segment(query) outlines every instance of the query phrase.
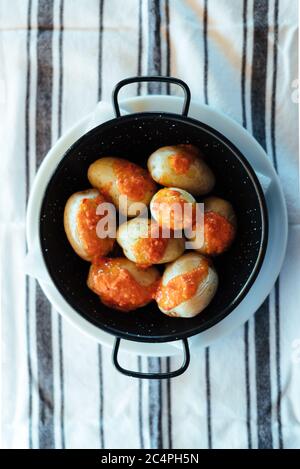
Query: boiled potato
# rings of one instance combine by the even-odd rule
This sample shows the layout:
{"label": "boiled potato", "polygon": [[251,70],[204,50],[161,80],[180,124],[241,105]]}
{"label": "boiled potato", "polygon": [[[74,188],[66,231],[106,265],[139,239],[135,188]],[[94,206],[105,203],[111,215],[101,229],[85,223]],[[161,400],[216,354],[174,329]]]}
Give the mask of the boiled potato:
{"label": "boiled potato", "polygon": [[[135,164],[124,159],[112,157],[103,157],[91,164],[88,170],[88,178],[92,186],[95,187],[111,200],[122,214],[126,216],[136,216],[140,213],[140,209],[135,204],[141,204],[148,205],[157,188],[149,173],[144,169]],[[120,196],[126,196],[128,204],[125,207],[120,201]]]}
{"label": "boiled potato", "polygon": [[99,296],[102,303],[112,308],[124,311],[131,311],[141,307],[149,303],[154,297],[160,277],[158,270],[154,267],[150,267],[146,269],[139,268],[136,264],[125,258],[102,258],[91,265],[88,277],[87,284],[90,289]]}
{"label": "boiled potato", "polygon": [[207,258],[195,252],[191,252],[182,256],[166,267],[159,287],[156,294],[156,299],[159,309],[165,314],[169,316],[183,318],[190,318],[195,316],[208,306],[215,294],[218,286],[218,276],[210,260]]}
{"label": "boiled potato", "polygon": [[174,260],[184,253],[185,245],[185,238],[164,237],[161,229],[155,221],[144,218],[135,218],[123,224],[119,228],[117,234],[117,241],[122,248],[126,257],[137,264],[144,265],[160,264],[172,261]]}
{"label": "boiled potato", "polygon": [[171,188],[164,188],[158,191],[151,200],[150,207],[151,214],[154,220],[163,228],[174,230],[180,230],[188,228],[193,224],[196,212],[196,201],[192,195],[182,189],[173,187]]}
{"label": "boiled potato", "polygon": [[218,197],[209,197],[204,200],[204,231],[203,242],[201,246],[196,248],[197,252],[202,254],[214,256],[225,252],[231,245],[236,235],[237,222],[233,207],[228,201]]}
{"label": "boiled potato", "polygon": [[84,260],[91,261],[94,257],[106,255],[112,250],[115,240],[110,237],[100,238],[96,230],[98,222],[101,220],[102,216],[96,214],[97,207],[102,203],[107,202],[104,196],[95,189],[90,189],[85,191],[74,193],[67,201],[64,212],[64,227],[68,239],[75,252]]}
{"label": "boiled potato", "polygon": [[170,187],[174,186],[185,190],[196,196],[206,194],[211,191],[215,183],[215,179],[214,174],[202,158],[199,149],[193,145],[187,144],[180,144],[178,145],[162,147],[152,153],[148,160],[148,169],[153,179],[160,184],[164,186]]}

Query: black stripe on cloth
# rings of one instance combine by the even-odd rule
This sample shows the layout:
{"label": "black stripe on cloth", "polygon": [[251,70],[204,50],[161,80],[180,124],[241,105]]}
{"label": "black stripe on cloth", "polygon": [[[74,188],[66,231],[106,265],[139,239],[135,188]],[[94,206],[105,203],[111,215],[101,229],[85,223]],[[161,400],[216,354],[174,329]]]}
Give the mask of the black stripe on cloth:
{"label": "black stripe on cloth", "polygon": [[242,111],[242,124],[245,129],[247,127],[246,106],[246,94],[245,90],[246,76],[247,51],[247,36],[248,32],[247,23],[247,16],[248,0],[244,0],[243,7],[243,43],[242,60],[241,83],[241,89]]}
{"label": "black stripe on cloth", "polygon": [[253,47],[252,74],[251,95],[252,117],[252,122],[253,136],[257,139],[264,149],[266,149],[266,125],[265,118],[266,96],[267,61],[268,51],[268,0],[254,0],[253,13],[254,30]]}
{"label": "black stripe on cloth", "polygon": [[[60,0],[59,19],[59,77],[58,100],[58,137],[60,137],[62,133],[62,113],[63,91],[63,27],[64,5],[64,0]],[[58,321],[58,332],[59,364],[60,386],[60,395],[61,399],[60,406],[60,421],[61,443],[61,448],[64,449],[65,447],[65,439],[64,416],[64,373],[63,350],[63,337],[62,322],[62,318],[59,314]]]}
{"label": "black stripe on cloth", "polygon": [[[208,444],[208,448],[211,449],[212,447],[212,436],[211,413],[211,397],[210,374],[210,357],[209,348],[205,348],[205,370],[206,390],[207,412],[207,426]],[[208,45],[207,36],[208,14],[208,0],[205,0],[204,4],[203,23],[203,30],[204,52],[204,98],[205,104],[209,104],[208,93]]]}
{"label": "black stripe on cloth", "polygon": [[[105,448],[104,423],[104,386],[103,367],[102,346],[98,344],[98,363],[99,385],[99,430],[100,448],[103,449]],[[99,31],[98,54],[98,101],[102,100],[102,94],[103,58],[103,46],[104,12],[104,0],[100,0],[99,5]]]}
{"label": "black stripe on cloth", "polygon": [[[161,75],[161,44],[160,29],[161,27],[160,0],[148,0],[148,75]],[[154,449],[159,449],[163,448],[162,433],[162,384],[161,380],[149,380],[149,419],[150,441],[150,447]],[[148,372],[161,372],[162,367],[160,358],[148,358]],[[148,94],[161,94],[161,83],[149,82],[148,85]]]}
{"label": "black stripe on cloth", "polygon": [[204,0],[204,6],[203,27],[204,49],[204,96],[205,104],[208,104],[208,47],[207,36],[208,14],[208,0]]}
{"label": "black stripe on cloth", "polygon": [[247,431],[247,435],[248,449],[252,449],[252,445],[251,422],[251,405],[250,384],[249,361],[249,320],[244,327],[244,335],[245,357],[245,375],[246,397],[246,415]]}
{"label": "black stripe on cloth", "polygon": [[274,17],[274,37],[273,60],[273,73],[272,92],[271,115],[271,138],[272,154],[274,166],[277,172],[277,162],[276,141],[275,126],[276,120],[276,99],[277,77],[277,67],[278,45],[278,26],[279,4],[279,0],[275,0]]}
{"label": "black stripe on cloth", "polygon": [[26,77],[26,87],[25,110],[25,147],[26,185],[26,205],[28,200],[30,189],[30,160],[29,162],[30,154],[30,142],[29,131],[30,125],[29,120],[30,98],[31,69],[30,53],[31,31],[31,20],[32,4],[32,0],[28,0],[27,17],[27,26],[26,49],[26,55],[27,59],[26,66],[27,70]]}
{"label": "black stripe on cloth", "polygon": [[59,21],[59,77],[59,87],[58,94],[59,92],[58,101],[58,136],[60,137],[62,133],[62,113],[63,91],[63,33],[64,29],[63,25],[64,7],[64,0],[60,0]]}
{"label": "black stripe on cloth", "polygon": [[[52,54],[53,10],[53,2],[48,0],[39,0],[38,7],[37,61],[36,129],[36,159],[38,167],[51,145],[51,124],[52,102],[52,83],[53,79]],[[39,404],[39,448],[54,448],[54,393],[53,370],[52,339],[52,328],[51,307],[49,302],[43,293],[37,282],[36,289],[36,328]]]}
{"label": "black stripe on cloth", "polygon": [[269,304],[269,297],[259,309],[256,313],[255,318],[255,347],[256,369],[256,383],[257,405],[257,422],[258,444],[258,449],[271,449],[273,445],[272,446],[271,397],[270,364],[270,345],[269,341],[270,329]]}
{"label": "black stripe on cloth", "polygon": [[211,414],[211,396],[210,375],[210,361],[209,348],[205,348],[205,371],[206,389],[207,411],[207,434],[208,448],[212,450],[212,435]]}
{"label": "black stripe on cloth", "polygon": [[105,448],[104,429],[104,405],[103,376],[103,367],[102,352],[102,348],[100,344],[98,347],[98,358],[99,380],[99,430],[100,444],[100,448],[103,449]]}
{"label": "black stripe on cloth", "polygon": [[47,299],[44,295],[38,283],[36,285],[36,327],[37,347],[38,369],[39,410],[39,449],[54,449],[54,395],[53,372],[52,339],[51,316],[51,307]]}
{"label": "black stripe on cloth", "polygon": [[276,371],[277,393],[277,414],[278,432],[278,436],[279,448],[283,449],[284,445],[283,440],[282,428],[281,409],[281,383],[280,350],[280,280],[278,279],[275,285],[275,325],[276,331],[275,329],[276,345]]}
{"label": "black stripe on cloth", "polygon": [[[160,0],[148,0],[148,21],[149,19],[148,28],[148,73],[151,75],[161,75],[161,38],[160,34],[161,24]],[[148,85],[148,93],[150,94],[161,93],[161,83],[149,82]]]}
{"label": "black stripe on cloth", "polygon": [[[243,5],[243,41],[242,56],[241,79],[241,92],[242,114],[242,124],[245,129],[247,126],[246,99],[246,75],[247,53],[247,39],[248,33],[247,20],[247,16],[248,0],[244,0]],[[250,450],[252,447],[251,420],[251,405],[250,382],[249,352],[249,322],[247,322],[244,327],[245,370],[246,405],[247,438],[248,446]]]}
{"label": "black stripe on cloth", "polygon": [[30,346],[31,338],[30,327],[29,308],[30,310],[29,301],[29,279],[26,275],[26,283],[25,287],[26,291],[26,338],[27,356],[28,378],[28,443],[29,449],[33,449],[32,426],[32,390],[33,386],[32,385],[33,381],[32,376],[32,368],[31,359]]}
{"label": "black stripe on cloth", "polygon": [[[30,94],[31,72],[30,50],[31,34],[31,22],[32,0],[28,0],[27,19],[27,27],[26,50],[27,61],[26,64],[27,69],[26,78],[26,92],[25,115],[25,160],[26,182],[26,203],[27,205],[30,187],[30,166],[29,157],[30,153],[29,132],[29,125]],[[29,282],[29,278],[27,275],[25,279],[26,299],[26,338],[28,377],[28,412],[29,434],[28,444],[30,449],[33,447],[32,439],[32,369],[30,348],[31,336],[30,329]]]}
{"label": "black stripe on cloth", "polygon": [[[145,447],[144,441],[143,422],[143,401],[142,403],[143,397],[143,380],[139,378],[138,385],[138,411],[139,429],[140,449],[144,449]],[[141,374],[142,370],[142,360],[141,356],[138,356],[138,370]]]}
{"label": "black stripe on cloth", "polygon": [[[168,449],[172,449],[173,448],[172,435],[172,421],[171,392],[171,379],[167,379],[167,403],[168,423]],[[167,357],[166,364],[166,368],[167,372],[171,372],[171,362],[170,357]]]}
{"label": "black stripe on cloth", "polygon": [[[150,443],[150,449],[163,449],[162,430],[162,380],[149,380],[149,421]],[[159,372],[159,374],[162,370],[161,363],[161,358],[154,358],[150,357],[152,358],[148,358],[148,373]]]}
{"label": "black stripe on cloth", "polygon": [[[171,58],[170,33],[170,11],[169,0],[165,0],[165,4],[166,32],[166,36],[167,54],[166,75],[169,76],[171,75],[171,63],[170,56]],[[166,90],[167,94],[170,94],[170,83],[166,83]]]}
{"label": "black stripe on cloth", "polygon": [[[143,47],[142,26],[142,0],[139,0],[138,19],[138,58],[137,71],[137,75],[140,76],[142,75],[142,59]],[[141,82],[138,82],[137,87],[137,95],[139,96],[141,93]]]}
{"label": "black stripe on cloth", "polygon": [[52,101],[53,67],[52,46],[53,24],[53,1],[45,0],[39,0],[38,5],[38,24],[37,47],[37,85],[36,130],[36,147],[37,167],[39,166],[48,150],[51,146],[51,123]]}
{"label": "black stripe on cloth", "polygon": [[104,0],[100,0],[99,5],[99,36],[98,57],[98,100],[99,102],[102,98],[102,73],[103,51],[103,29],[104,7]]}
{"label": "black stripe on cloth", "polygon": [[59,314],[58,321],[58,329],[59,351],[59,363],[60,385],[60,394],[61,398],[60,409],[60,422],[61,442],[61,448],[65,450],[65,437],[64,414],[64,373],[63,350],[63,339],[62,322],[62,318]]}
{"label": "black stripe on cloth", "polygon": [[[257,312],[255,316],[255,342],[256,376],[257,414],[258,448],[272,448],[271,396],[270,359],[270,322],[269,297],[262,305]],[[268,0],[254,0],[253,11],[254,36],[253,41],[252,75],[251,92],[252,123],[253,135],[258,141],[266,150],[266,115],[265,117],[266,95],[267,62],[268,52],[268,10],[269,4]]]}
{"label": "black stripe on cloth", "polygon": [[[276,100],[277,78],[277,68],[279,24],[278,25],[279,9],[279,0],[275,0],[274,15],[274,36],[273,59],[273,72],[272,93],[271,116],[271,138],[272,156],[274,167],[278,172],[276,141]],[[280,279],[279,277],[275,285],[275,330],[276,352],[276,370],[277,396],[277,412],[278,434],[279,448],[282,449],[283,447],[282,423],[281,416],[281,373],[280,360],[281,362],[280,353]]]}

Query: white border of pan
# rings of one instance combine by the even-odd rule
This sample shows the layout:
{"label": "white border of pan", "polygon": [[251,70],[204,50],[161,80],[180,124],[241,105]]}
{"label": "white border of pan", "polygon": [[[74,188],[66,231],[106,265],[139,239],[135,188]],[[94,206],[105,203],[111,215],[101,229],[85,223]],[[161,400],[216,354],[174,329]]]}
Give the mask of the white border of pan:
{"label": "white border of pan", "polygon": [[[265,194],[269,217],[269,239],[264,262],[256,280],[247,295],[233,312],[219,323],[207,330],[189,339],[189,343],[192,349],[209,346],[214,341],[231,332],[248,320],[260,306],[271,290],[278,276],[283,263],[286,249],[288,228],[287,213],[284,195],[277,175],[271,163],[263,149],[247,131],[232,119],[212,108],[194,100],[190,107],[189,116],[199,120],[221,132],[236,146],[249,161],[261,182]],[[26,229],[28,248],[28,253],[25,263],[25,269],[28,274],[37,278],[46,296],[60,314],[83,332],[98,342],[106,346],[113,347],[114,337],[98,328],[79,315],[66,301],[55,287],[48,274],[42,255],[39,237],[39,215],[44,192],[51,176],[66,150],[81,136],[92,128],[114,117],[112,107],[106,103],[99,103],[94,112],[84,118],[60,138],[45,157],[36,175],[30,195],[27,212]],[[126,99],[120,103],[124,113],[154,111],[170,112],[180,114],[182,105],[182,98],[171,96],[158,96],[153,95]],[[168,356],[180,353],[181,341],[166,343],[144,343],[122,340],[122,349],[128,352],[148,356]]]}

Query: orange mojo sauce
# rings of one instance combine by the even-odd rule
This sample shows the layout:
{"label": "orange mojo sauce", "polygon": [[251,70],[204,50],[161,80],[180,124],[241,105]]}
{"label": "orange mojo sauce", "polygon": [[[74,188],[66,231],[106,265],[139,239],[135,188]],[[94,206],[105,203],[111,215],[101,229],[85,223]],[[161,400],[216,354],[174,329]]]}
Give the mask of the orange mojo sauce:
{"label": "orange mojo sauce", "polygon": [[127,196],[130,199],[134,201],[141,201],[145,196],[147,192],[155,191],[155,183],[151,179],[149,175],[146,170],[130,162],[126,161],[119,160],[113,164],[113,168],[117,178],[117,186],[120,193]]}
{"label": "orange mojo sauce", "polygon": [[235,228],[226,218],[215,212],[211,211],[204,213],[204,235],[206,244],[207,254],[217,254],[222,252],[228,248],[230,244],[233,240],[235,233]]}
{"label": "orange mojo sauce", "polygon": [[147,287],[140,285],[126,268],[116,259],[101,258],[91,267],[88,281],[88,285],[100,298],[103,303],[114,308],[126,311],[130,311],[146,304],[153,299],[157,286],[157,281]]}
{"label": "orange mojo sauce", "polygon": [[170,162],[170,164],[172,168],[176,174],[183,175],[187,173],[194,159],[193,156],[185,152],[178,152],[173,155],[170,155],[168,158]]}
{"label": "orange mojo sauce", "polygon": [[168,242],[168,238],[161,237],[161,228],[159,231],[159,237],[154,237],[154,233],[155,225],[149,226],[148,237],[146,238],[141,238],[135,243],[134,247],[134,251],[137,261],[137,263],[143,265],[144,267],[153,264],[158,263],[162,258],[165,252]]}
{"label": "orange mojo sauce", "polygon": [[202,261],[200,265],[189,272],[175,276],[166,285],[160,284],[156,294],[156,300],[164,310],[169,311],[184,302],[192,298],[195,294],[199,285],[208,273],[208,263]]}
{"label": "orange mojo sauce", "polygon": [[97,235],[96,229],[98,221],[103,217],[96,214],[97,206],[106,200],[100,195],[94,198],[85,198],[81,201],[77,215],[77,226],[78,234],[84,248],[89,256],[105,255],[111,249],[114,243],[114,240],[110,238],[100,239]]}
{"label": "orange mojo sauce", "polygon": [[[162,189],[155,198],[153,205],[153,209],[157,212],[159,224],[163,224],[164,219],[170,220],[170,227],[173,229],[177,229],[183,226],[189,226],[193,223],[195,216],[195,205],[193,204],[192,216],[192,220],[189,219],[187,215],[184,211],[184,206],[189,203],[182,195],[180,192],[172,189]],[[175,210],[180,205],[182,210]]]}
{"label": "orange mojo sauce", "polygon": [[101,186],[101,194],[102,192],[105,196],[107,200],[107,201],[111,202],[111,189],[113,184],[112,181],[106,183]]}

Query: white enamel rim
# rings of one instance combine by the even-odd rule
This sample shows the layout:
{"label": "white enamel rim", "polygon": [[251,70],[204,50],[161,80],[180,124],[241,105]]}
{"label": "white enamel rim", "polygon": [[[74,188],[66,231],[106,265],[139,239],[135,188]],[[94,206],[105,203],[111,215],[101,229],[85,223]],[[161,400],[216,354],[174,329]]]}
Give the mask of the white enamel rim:
{"label": "white enamel rim", "polygon": [[[189,339],[189,344],[194,352],[200,347],[204,347],[232,331],[248,320],[259,307],[270,292],[279,274],[285,255],[288,229],[286,205],[279,179],[272,165],[263,149],[245,129],[229,117],[197,101],[191,101],[189,116],[199,120],[214,128],[225,135],[242,153],[249,161],[255,171],[271,179],[271,183],[265,195],[269,216],[269,231],[272,235],[269,240],[264,261],[257,278],[247,295],[233,312],[220,322],[211,328]],[[39,215],[44,192],[54,171],[66,150],[84,133],[92,115],[88,115],[79,122],[60,138],[45,157],[36,175],[29,197],[26,222],[26,230],[28,249],[32,249],[34,244],[38,246],[38,254],[43,268],[47,271],[41,249],[39,235]],[[40,282],[42,290],[58,312],[80,330],[98,342],[106,346],[112,347],[116,338],[96,327],[81,316],[69,305],[56,288],[52,282]],[[180,114],[183,102],[182,98],[170,96],[151,96],[130,98],[121,102],[121,107],[128,112],[159,111],[172,112]],[[169,356],[179,354],[181,350],[181,341],[166,343],[145,343],[122,340],[122,351],[148,356]]]}

